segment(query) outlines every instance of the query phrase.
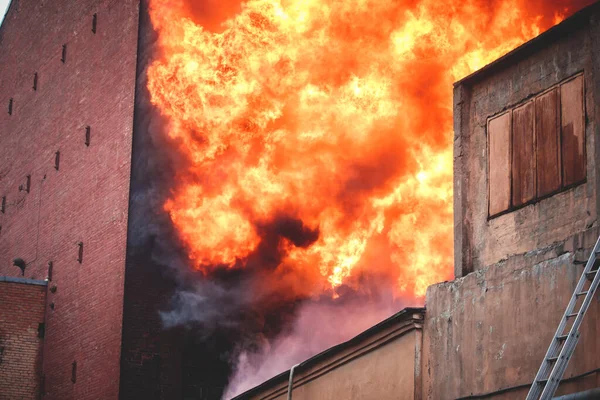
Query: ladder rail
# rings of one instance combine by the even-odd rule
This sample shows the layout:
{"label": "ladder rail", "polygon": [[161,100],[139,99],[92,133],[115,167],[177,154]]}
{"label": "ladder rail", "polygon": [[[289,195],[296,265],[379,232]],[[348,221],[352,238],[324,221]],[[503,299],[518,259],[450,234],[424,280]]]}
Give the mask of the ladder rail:
{"label": "ladder rail", "polygon": [[[555,364],[550,376],[554,378],[552,381],[549,380],[542,393],[542,399],[551,399],[557,389],[566,369],[579,339],[579,328],[592,300],[594,294],[600,283],[600,274],[596,273],[582,304],[574,321],[566,341],[570,341],[569,346],[565,343],[559,355],[559,358]],[[581,290],[587,279],[585,272],[590,272],[585,270],[580,280],[583,280],[582,288],[574,293],[578,293]],[[594,254],[594,264],[598,254]],[[560,356],[566,356],[563,358]]]}
{"label": "ladder rail", "polygon": [[[600,250],[600,237],[599,237],[590,255],[557,329],[550,345],[539,368],[526,400],[536,400],[540,398],[545,399],[550,399],[556,390],[565,371],[569,360],[573,352],[578,341],[579,333],[579,327],[594,295],[600,281],[600,273],[596,273],[588,291],[571,327],[564,344],[557,338],[563,334],[568,321],[568,315],[573,313],[578,298],[577,294],[581,292],[587,280],[587,275],[592,269],[598,259],[598,253]],[[556,356],[557,358],[553,365],[548,360]],[[540,383],[548,376],[546,384]]]}

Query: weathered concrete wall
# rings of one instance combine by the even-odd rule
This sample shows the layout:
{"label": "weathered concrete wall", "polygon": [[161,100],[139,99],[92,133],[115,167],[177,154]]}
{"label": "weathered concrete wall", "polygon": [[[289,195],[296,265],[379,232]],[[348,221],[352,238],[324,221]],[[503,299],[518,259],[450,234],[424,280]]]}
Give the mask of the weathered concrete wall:
{"label": "weathered concrete wall", "polygon": [[[506,258],[511,255],[546,247],[595,225],[598,214],[598,185],[597,162],[599,155],[597,139],[599,133],[597,100],[600,95],[600,60],[599,56],[600,26],[598,6],[588,12],[589,19],[580,18],[569,30],[507,58],[505,63],[486,75],[481,75],[456,84],[454,96],[455,134],[454,165],[455,263],[455,276],[460,277]],[[519,209],[488,220],[488,180],[487,119],[522,102],[580,72],[584,73],[586,126],[587,182]]]}
{"label": "weathered concrete wall", "polygon": [[[583,269],[583,265],[574,265],[573,259],[584,259],[589,252],[584,252],[583,248],[591,249],[600,230],[594,228],[567,241],[544,249],[514,256],[451,282],[430,286],[426,296],[427,312],[424,329],[423,358],[423,397],[427,399],[455,399],[467,396],[491,393],[514,388],[490,397],[511,399],[524,398],[549,345],[568,302]],[[600,340],[597,333],[600,328],[600,297],[596,296],[582,324],[580,341],[564,378],[568,378],[599,368]],[[568,393],[600,386],[600,375],[595,373],[562,385],[559,392]]]}
{"label": "weathered concrete wall", "polygon": [[[317,356],[318,360],[305,368],[301,365],[294,374],[293,400],[310,400],[314,399],[325,400],[351,399],[372,400],[409,400],[421,399],[421,348],[422,340],[421,327],[422,313],[408,315],[409,320],[404,320],[380,330],[340,352],[331,355]],[[236,399],[286,400],[287,396],[287,379],[289,375],[285,374],[281,379],[275,378],[276,382],[262,384],[259,391],[247,394],[243,394]]]}

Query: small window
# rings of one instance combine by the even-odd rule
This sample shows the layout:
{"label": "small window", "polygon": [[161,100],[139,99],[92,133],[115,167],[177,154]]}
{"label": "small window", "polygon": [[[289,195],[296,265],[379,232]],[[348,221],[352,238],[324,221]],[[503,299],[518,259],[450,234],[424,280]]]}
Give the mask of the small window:
{"label": "small window", "polygon": [[97,14],[95,13],[93,14],[92,23],[92,31],[95,35],[97,28]]}
{"label": "small window", "polygon": [[33,90],[35,91],[37,90],[38,80],[38,73],[36,73],[38,72],[34,73],[33,84]]}
{"label": "small window", "polygon": [[67,52],[67,46],[65,43],[62,47],[62,49],[61,62],[64,63],[66,62]]}
{"label": "small window", "polygon": [[85,131],[85,145],[89,147],[91,142],[91,128],[90,126],[86,126]]}
{"label": "small window", "polygon": [[11,115],[12,115],[13,111],[13,98],[10,98],[8,104],[8,114]]}
{"label": "small window", "polygon": [[584,77],[580,74],[505,112],[488,120],[487,130],[488,140],[488,178],[489,216],[492,217],[531,203],[585,181],[586,177],[584,92]]}

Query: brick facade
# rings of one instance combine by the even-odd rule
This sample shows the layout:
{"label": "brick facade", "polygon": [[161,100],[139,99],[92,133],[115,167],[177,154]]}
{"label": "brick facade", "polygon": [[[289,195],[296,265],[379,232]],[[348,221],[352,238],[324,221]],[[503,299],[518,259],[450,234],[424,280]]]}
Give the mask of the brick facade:
{"label": "brick facade", "polygon": [[[44,399],[114,399],[118,398],[126,242],[137,46],[139,0],[46,1],[30,0],[13,0],[0,32],[0,197],[6,196],[6,206],[0,217],[0,275],[17,276],[22,272],[11,264],[14,257],[21,257],[27,264],[24,277],[42,280],[48,276],[48,262],[53,264],[51,285],[57,290],[48,293],[43,366],[45,385]],[[89,144],[86,144],[86,127],[90,127]],[[76,362],[76,379],[72,379],[73,362]],[[93,33],[94,13],[97,27]]]}
{"label": "brick facade", "polygon": [[13,279],[0,277],[0,400],[38,399],[40,395],[44,321],[46,293],[47,287],[45,281],[36,281],[19,278]]}

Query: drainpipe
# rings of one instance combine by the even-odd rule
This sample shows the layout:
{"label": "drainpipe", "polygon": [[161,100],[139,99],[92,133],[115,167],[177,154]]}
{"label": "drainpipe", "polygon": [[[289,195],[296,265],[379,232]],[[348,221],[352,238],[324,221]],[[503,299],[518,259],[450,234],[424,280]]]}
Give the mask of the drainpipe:
{"label": "drainpipe", "polygon": [[287,396],[287,400],[292,400],[293,381],[294,373],[295,368],[299,366],[301,364],[296,364],[291,368],[289,378],[288,389]]}
{"label": "drainpipe", "polygon": [[600,398],[600,388],[597,388],[589,390],[580,392],[561,396],[552,398],[554,400],[591,400]]}

